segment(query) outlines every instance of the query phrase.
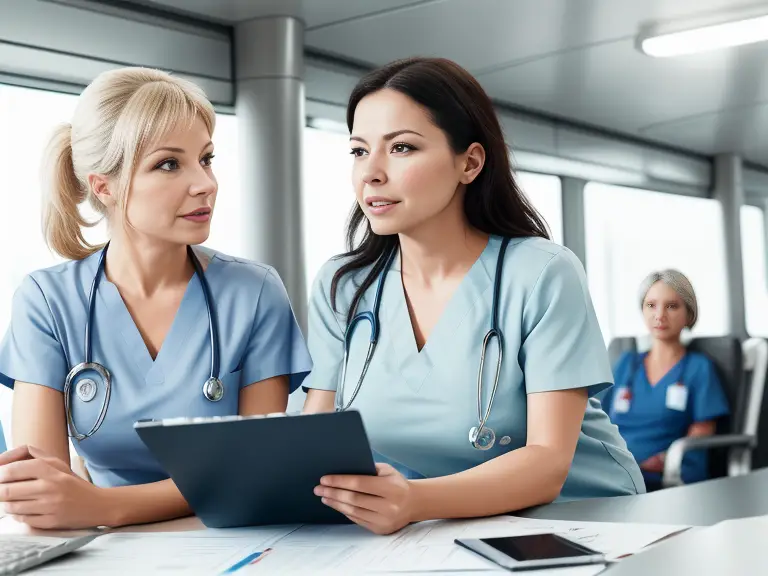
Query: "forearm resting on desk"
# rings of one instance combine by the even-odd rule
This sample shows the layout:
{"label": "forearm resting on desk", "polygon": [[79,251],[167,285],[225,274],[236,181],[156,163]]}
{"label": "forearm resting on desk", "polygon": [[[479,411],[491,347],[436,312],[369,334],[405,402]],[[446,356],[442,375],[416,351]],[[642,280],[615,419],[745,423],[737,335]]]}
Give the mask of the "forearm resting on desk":
{"label": "forearm resting on desk", "polygon": [[188,504],[172,480],[167,480],[146,484],[120,487],[102,488],[104,518],[100,521],[101,525],[112,527],[169,520],[189,515],[193,513]]}
{"label": "forearm resting on desk", "polygon": [[460,473],[443,477],[411,481],[414,492],[412,522],[432,519],[481,517],[507,513],[531,506],[549,503],[557,497],[567,476],[568,466],[560,463],[559,454],[548,447],[529,445]]}
{"label": "forearm resting on desk", "polygon": [[558,497],[567,478],[575,451],[587,402],[586,389],[572,389],[527,394],[527,445],[460,473],[438,478],[412,481],[415,494],[412,507],[416,521],[429,519],[479,517],[511,512],[531,506],[549,503]]}

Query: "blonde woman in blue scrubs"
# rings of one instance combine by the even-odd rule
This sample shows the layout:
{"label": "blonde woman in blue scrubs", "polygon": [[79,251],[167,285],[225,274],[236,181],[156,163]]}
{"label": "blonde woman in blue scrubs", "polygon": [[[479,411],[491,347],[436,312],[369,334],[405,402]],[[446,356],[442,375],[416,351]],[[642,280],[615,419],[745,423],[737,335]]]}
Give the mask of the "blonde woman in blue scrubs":
{"label": "blonde woman in blue scrubs", "polygon": [[[381,272],[386,275],[379,309],[380,329],[378,345],[351,409],[360,410],[379,464],[377,477],[339,475],[323,477],[315,492],[324,502],[375,533],[391,533],[414,521],[494,515],[559,500],[643,493],[643,477],[626,444],[593,396],[612,385],[612,372],[580,262],[569,250],[548,240],[544,224],[514,181],[500,125],[488,96],[468,73],[449,60],[415,59],[392,63],[363,77],[351,95],[347,115],[354,165],[352,177],[358,203],[347,234],[350,241],[362,230],[362,239],[351,252],[328,262],[317,276],[311,298],[308,341],[315,367],[305,382],[307,412],[332,411],[343,362],[345,329],[353,315],[371,310]],[[499,385],[487,425],[495,431],[496,443],[484,451],[471,445],[467,431],[478,425],[477,376],[484,335],[490,329],[493,286],[502,239],[511,239],[504,255],[499,300],[499,325],[505,336]],[[368,348],[370,331],[364,322],[353,333],[342,403],[351,401]],[[498,351],[495,339],[486,354],[481,411],[487,410]],[[394,261],[387,267],[386,256],[394,252]]]}
{"label": "blonde woman in blue scrubs", "polygon": [[[14,295],[11,324],[0,348],[0,382],[13,388],[13,443],[17,448],[0,456],[0,504],[15,518],[37,528],[72,528],[144,523],[190,514],[188,504],[133,430],[133,422],[142,419],[284,412],[289,393],[298,387],[312,364],[280,278],[271,267],[199,247],[208,237],[218,189],[212,169],[215,112],[201,90],[192,84],[159,71],[128,68],[101,74],[82,94],[71,123],[57,129],[48,151],[48,193],[43,227],[50,247],[69,261],[28,275]],[[85,359],[85,328],[89,320],[89,293],[97,276],[91,331],[92,359],[111,373],[111,394],[104,419],[93,434],[85,438],[98,421],[105,400],[106,386],[96,372],[83,373],[97,383],[95,387],[74,382],[67,400],[63,392],[68,373]],[[78,206],[86,200],[109,222],[110,242],[106,247],[92,247],[84,241]],[[207,283],[218,326],[219,388],[204,388],[212,370],[213,349],[203,280]],[[92,484],[73,473],[70,467],[68,434],[85,463]],[[75,427],[67,426],[70,413]]]}

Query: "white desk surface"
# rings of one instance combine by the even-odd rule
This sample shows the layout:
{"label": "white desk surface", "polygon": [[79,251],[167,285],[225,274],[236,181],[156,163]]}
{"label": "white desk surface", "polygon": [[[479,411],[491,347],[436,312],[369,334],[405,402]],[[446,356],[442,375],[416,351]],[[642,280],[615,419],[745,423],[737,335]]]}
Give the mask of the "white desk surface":
{"label": "white desk surface", "polygon": [[[197,517],[192,516],[169,521],[149,524],[128,526],[111,530],[111,532],[173,532],[197,530],[204,530],[205,526]],[[0,534],[31,534],[47,536],[59,536],[68,537],[88,533],[88,530],[66,531],[55,531],[39,530],[33,529],[26,525],[15,521],[12,517],[6,516],[0,519]]]}

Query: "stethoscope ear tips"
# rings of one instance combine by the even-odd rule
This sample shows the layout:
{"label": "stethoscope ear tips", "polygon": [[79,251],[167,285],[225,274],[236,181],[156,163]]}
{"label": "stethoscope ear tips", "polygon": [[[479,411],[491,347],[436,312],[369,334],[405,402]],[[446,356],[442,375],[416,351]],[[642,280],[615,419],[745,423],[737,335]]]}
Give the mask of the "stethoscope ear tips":
{"label": "stethoscope ear tips", "polygon": [[472,427],[469,432],[469,440],[473,447],[480,450],[489,450],[495,445],[495,432],[490,428],[484,426],[479,429],[476,427]]}

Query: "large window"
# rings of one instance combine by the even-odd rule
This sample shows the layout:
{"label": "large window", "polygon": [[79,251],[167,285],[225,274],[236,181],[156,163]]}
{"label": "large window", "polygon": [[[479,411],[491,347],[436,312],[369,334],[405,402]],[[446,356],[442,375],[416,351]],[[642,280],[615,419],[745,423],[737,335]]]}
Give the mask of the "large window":
{"label": "large window", "polygon": [[205,244],[218,251],[235,256],[243,256],[247,255],[244,236],[244,220],[241,213],[241,197],[244,192],[241,185],[239,166],[240,158],[238,132],[238,122],[236,116],[219,114],[217,118],[215,131],[213,136],[214,148],[213,171],[218,182],[218,190],[214,216],[209,237]]}
{"label": "large window", "polygon": [[767,252],[764,213],[760,208],[749,206],[743,206],[741,212],[741,226],[745,299],[746,327],[749,334],[753,336],[768,337],[768,270],[766,264]]}
{"label": "large window", "polygon": [[618,336],[644,336],[646,332],[642,320],[638,292],[639,285],[648,273],[665,268],[675,268],[686,274],[693,284],[699,302],[699,320],[692,333],[696,335],[721,335],[727,332],[727,293],[723,228],[720,205],[714,200],[696,198],[590,183],[585,187],[585,204],[587,267],[590,289],[605,341]]}
{"label": "large window", "polygon": [[[44,242],[41,230],[41,206],[40,171],[42,152],[55,125],[71,118],[76,102],[75,96],[16,88],[0,85],[0,132],[4,135],[0,139],[0,171],[3,175],[2,193],[3,203],[7,207],[5,222],[0,228],[0,243],[5,249],[6,256],[3,272],[0,276],[0,334],[4,335],[10,320],[12,296],[25,274],[35,269],[53,265],[60,260],[49,251]],[[6,438],[10,442],[11,391],[0,385],[0,415]]]}
{"label": "large window", "polygon": [[517,175],[517,181],[533,205],[544,218],[550,231],[552,240],[560,244],[563,242],[563,222],[561,188],[561,181],[559,177],[532,173],[520,172]]}
{"label": "large window", "polygon": [[[4,178],[0,190],[6,211],[5,221],[0,228],[0,245],[6,248],[3,272],[0,276],[0,339],[5,335],[10,319],[13,294],[25,275],[34,270],[57,264],[62,260],[47,248],[41,230],[41,204],[40,171],[43,152],[52,131],[57,124],[71,120],[77,101],[77,96],[0,85],[0,172]],[[214,168],[219,184],[216,214],[208,244],[222,251],[237,255],[243,251],[240,219],[237,217],[240,189],[238,178],[237,122],[235,116],[218,116],[214,141],[216,146]],[[6,439],[10,439],[11,391],[0,385],[0,417],[5,433]],[[90,242],[102,242],[107,236],[106,224],[102,223],[85,234]],[[85,205],[82,210],[87,217],[93,217],[93,213]]]}
{"label": "large window", "polygon": [[330,258],[345,251],[345,231],[347,220],[355,201],[351,178],[351,171],[353,158],[350,153],[349,135],[337,132],[327,131],[307,127],[304,132],[303,167],[303,195],[302,206],[304,245],[305,271],[308,295],[316,276],[323,264]]}

